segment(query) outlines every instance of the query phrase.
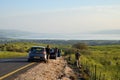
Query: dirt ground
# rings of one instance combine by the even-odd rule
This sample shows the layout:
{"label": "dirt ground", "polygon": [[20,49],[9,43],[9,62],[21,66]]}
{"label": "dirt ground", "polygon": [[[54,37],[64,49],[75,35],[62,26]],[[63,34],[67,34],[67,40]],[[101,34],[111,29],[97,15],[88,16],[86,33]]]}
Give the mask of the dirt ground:
{"label": "dirt ground", "polygon": [[68,66],[66,60],[65,62],[64,58],[60,57],[62,58],[57,58],[57,60],[51,59],[50,59],[48,63],[40,63],[36,66],[30,69],[26,72],[20,75],[16,78],[13,80],[77,80],[75,79],[76,77],[76,76],[73,70]]}

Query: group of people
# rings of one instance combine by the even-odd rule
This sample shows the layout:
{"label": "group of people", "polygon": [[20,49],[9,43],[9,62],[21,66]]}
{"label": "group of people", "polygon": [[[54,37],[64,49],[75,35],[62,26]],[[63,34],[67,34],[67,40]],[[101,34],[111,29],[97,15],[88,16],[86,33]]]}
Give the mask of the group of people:
{"label": "group of people", "polygon": [[[49,45],[48,44],[46,48],[47,60],[49,60],[51,52],[51,49]],[[56,47],[55,47],[53,51],[55,51],[52,53],[54,53],[58,56],[59,55],[60,57],[61,51],[61,50]]]}
{"label": "group of people", "polygon": [[[81,55],[78,49],[76,53],[75,52],[76,65],[79,66],[80,65],[79,61],[80,63],[80,57]],[[50,50],[51,50],[50,46],[48,45],[47,44],[46,50],[47,56],[47,60],[49,60],[51,52]],[[57,56],[59,55],[60,57],[61,50],[56,47],[55,47],[53,51]],[[58,55],[58,53],[59,53],[59,54]]]}

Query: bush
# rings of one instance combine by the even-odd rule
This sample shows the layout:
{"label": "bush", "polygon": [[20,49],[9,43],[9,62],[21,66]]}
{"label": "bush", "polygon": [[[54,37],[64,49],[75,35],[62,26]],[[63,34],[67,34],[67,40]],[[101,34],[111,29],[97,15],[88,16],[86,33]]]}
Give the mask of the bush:
{"label": "bush", "polygon": [[80,50],[81,53],[85,55],[90,55],[92,52],[89,50]]}
{"label": "bush", "polygon": [[69,49],[65,49],[65,55],[69,55],[75,53],[76,53],[76,49],[74,48],[67,48]]}
{"label": "bush", "polygon": [[73,45],[72,46],[72,47],[77,49],[84,50],[88,49],[88,47],[86,43],[77,43]]}

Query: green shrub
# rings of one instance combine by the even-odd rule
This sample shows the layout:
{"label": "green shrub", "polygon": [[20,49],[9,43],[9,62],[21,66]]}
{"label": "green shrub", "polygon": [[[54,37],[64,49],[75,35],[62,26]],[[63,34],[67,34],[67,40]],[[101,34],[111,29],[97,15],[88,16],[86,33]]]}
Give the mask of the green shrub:
{"label": "green shrub", "polygon": [[83,50],[86,49],[84,50],[88,49],[88,45],[85,43],[75,43],[77,44],[73,44],[72,47],[78,49]]}

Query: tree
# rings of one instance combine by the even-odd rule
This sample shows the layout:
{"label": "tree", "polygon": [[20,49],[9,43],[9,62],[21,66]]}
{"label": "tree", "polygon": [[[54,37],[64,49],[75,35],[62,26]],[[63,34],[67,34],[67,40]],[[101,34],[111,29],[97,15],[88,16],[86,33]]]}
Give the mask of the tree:
{"label": "tree", "polygon": [[65,49],[65,55],[69,55],[75,53],[76,51],[76,49],[74,48],[67,48],[69,49]]}
{"label": "tree", "polygon": [[88,49],[88,47],[86,43],[75,43],[77,44],[73,44],[72,47],[75,48],[82,50],[84,50]]}

